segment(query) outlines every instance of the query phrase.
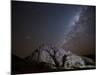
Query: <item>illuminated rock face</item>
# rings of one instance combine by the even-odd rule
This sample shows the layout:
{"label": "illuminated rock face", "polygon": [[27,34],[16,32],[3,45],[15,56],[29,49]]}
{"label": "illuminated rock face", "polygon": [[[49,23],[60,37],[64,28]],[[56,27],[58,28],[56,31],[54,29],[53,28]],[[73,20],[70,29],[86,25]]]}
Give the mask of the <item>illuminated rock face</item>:
{"label": "illuminated rock face", "polygon": [[67,58],[66,56],[66,61],[64,67],[64,68],[68,69],[69,68],[81,68],[85,66],[84,60],[79,56],[71,53]]}
{"label": "illuminated rock face", "polygon": [[[56,64],[55,63],[51,56],[49,55],[51,54],[55,56],[55,57],[59,63],[59,65],[63,65],[62,64],[61,60],[62,62],[62,57],[66,54],[67,54],[65,50],[62,48],[55,48],[56,52],[57,51],[55,55],[53,53],[54,50],[53,50],[51,46],[45,45],[43,46],[41,46],[41,47],[37,49],[37,52],[36,49],[28,59],[32,60],[39,62],[44,62],[52,64]],[[47,53],[47,51],[48,51],[48,52]],[[32,59],[30,59],[30,58],[31,58]]]}
{"label": "illuminated rock face", "polygon": [[[36,61],[37,63],[40,62],[38,63],[43,62],[47,63],[48,66],[51,66],[51,68],[56,69],[56,68],[59,69],[57,68],[64,69],[71,69],[78,68],[82,68],[86,67],[85,62],[82,57],[72,53],[73,52],[67,51],[66,51],[62,48],[57,48],[53,46],[45,45],[44,45],[40,47],[33,52],[32,55],[31,55],[26,59],[32,61]],[[56,66],[57,64],[58,62],[58,66]],[[54,53],[55,50],[56,53]]]}

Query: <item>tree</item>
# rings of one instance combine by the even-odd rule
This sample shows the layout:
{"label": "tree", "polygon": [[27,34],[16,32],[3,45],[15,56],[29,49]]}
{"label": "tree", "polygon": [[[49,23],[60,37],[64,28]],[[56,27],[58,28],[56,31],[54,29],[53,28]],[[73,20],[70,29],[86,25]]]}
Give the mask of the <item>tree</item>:
{"label": "tree", "polygon": [[50,56],[53,60],[55,64],[56,67],[60,67],[60,65],[57,59],[57,55],[56,57],[58,51],[59,51],[56,47],[52,46],[49,46],[49,49],[45,49],[45,50]]}

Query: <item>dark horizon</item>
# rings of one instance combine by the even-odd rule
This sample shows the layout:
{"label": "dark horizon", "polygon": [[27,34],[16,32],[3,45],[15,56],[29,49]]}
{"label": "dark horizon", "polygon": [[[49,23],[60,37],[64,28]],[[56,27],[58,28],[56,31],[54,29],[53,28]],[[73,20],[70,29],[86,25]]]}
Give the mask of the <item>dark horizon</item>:
{"label": "dark horizon", "polygon": [[36,49],[39,46],[44,43],[49,43],[55,45],[59,47],[62,47],[67,50],[70,50],[75,53],[81,55],[85,55],[94,54],[95,56],[95,37],[96,33],[95,28],[96,28],[95,17],[96,7],[94,6],[79,5],[65,4],[46,3],[34,2],[26,2],[16,1],[12,1],[12,53],[20,57],[25,57],[32,53],[32,50]]}

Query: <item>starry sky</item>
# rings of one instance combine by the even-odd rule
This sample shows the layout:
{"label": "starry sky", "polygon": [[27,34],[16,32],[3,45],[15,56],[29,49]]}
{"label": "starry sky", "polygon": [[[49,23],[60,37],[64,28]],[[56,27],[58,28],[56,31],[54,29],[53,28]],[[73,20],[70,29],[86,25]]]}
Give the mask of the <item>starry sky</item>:
{"label": "starry sky", "polygon": [[76,5],[61,4],[47,3],[30,2],[12,1],[12,17],[11,15],[12,21],[12,32],[11,30],[12,36],[12,53],[16,54],[16,55],[21,57],[25,57],[32,53],[32,51],[42,44],[45,43],[53,44],[54,45],[60,47],[62,47],[67,50],[71,50],[73,52],[81,55],[90,54],[94,54],[95,52],[95,6]]}

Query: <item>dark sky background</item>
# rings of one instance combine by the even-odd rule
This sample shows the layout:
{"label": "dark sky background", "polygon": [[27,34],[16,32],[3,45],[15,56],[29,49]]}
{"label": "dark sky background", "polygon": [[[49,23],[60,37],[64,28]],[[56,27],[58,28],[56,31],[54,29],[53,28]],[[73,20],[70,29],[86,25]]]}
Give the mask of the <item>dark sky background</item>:
{"label": "dark sky background", "polygon": [[18,56],[23,57],[27,56],[32,53],[32,51],[38,47],[40,45],[44,43],[47,43],[55,45],[59,47],[62,47],[66,49],[66,51],[69,50],[80,55],[93,54],[95,53],[95,6],[86,6],[76,5],[58,4],[44,3],[28,2],[24,2],[12,1],[12,53],[16,54]]}

